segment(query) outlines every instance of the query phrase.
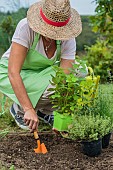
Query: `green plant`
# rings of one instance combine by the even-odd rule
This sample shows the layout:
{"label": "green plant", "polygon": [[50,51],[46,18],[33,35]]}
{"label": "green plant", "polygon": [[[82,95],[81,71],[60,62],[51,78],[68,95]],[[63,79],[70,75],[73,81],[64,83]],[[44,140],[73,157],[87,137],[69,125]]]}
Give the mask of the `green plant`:
{"label": "green plant", "polygon": [[109,41],[113,43],[113,1],[111,0],[95,0],[96,4],[96,10],[95,8],[96,15],[91,17],[92,19],[93,27],[94,25],[93,31],[96,32],[98,31],[100,33],[107,37],[108,40],[109,38]]}
{"label": "green plant", "polygon": [[14,165],[13,165],[8,169],[11,170],[15,170]]}
{"label": "green plant", "polygon": [[[84,64],[80,60],[79,63],[81,64],[75,64],[73,65],[73,69],[70,70],[70,74],[66,75],[62,69],[58,67],[55,67],[56,76],[52,76],[52,80],[51,84],[54,86],[48,90],[54,92],[50,97],[51,100],[54,106],[53,107],[61,114],[72,115],[76,114],[76,113],[87,105],[89,106],[93,102],[95,89],[95,82],[91,76],[86,78],[77,77],[78,70],[84,72],[85,68],[86,68]],[[80,66],[82,66],[81,70],[80,67]]]}
{"label": "green plant", "polygon": [[108,41],[102,40],[97,40],[95,44],[90,47],[86,47],[86,49],[87,53],[85,57],[87,60],[88,65],[93,68],[94,71],[96,75],[100,75],[101,79],[102,82],[106,82],[108,77],[109,77],[109,76],[108,72],[113,70],[113,59],[112,61],[113,55],[113,49],[112,45],[110,45],[109,46]]}
{"label": "green plant", "polygon": [[83,52],[84,50],[84,45],[90,46],[95,43],[95,42],[97,38],[98,36],[99,38],[99,34],[93,32],[92,29],[90,18],[90,16],[88,16],[84,15],[86,16],[81,16],[83,28],[82,33],[76,38],[77,42],[77,54],[79,52]]}
{"label": "green plant", "polygon": [[7,40],[7,44],[6,42],[6,41],[4,42],[3,40],[3,43],[6,43],[6,44],[4,44],[5,49],[6,51],[9,46],[10,46],[11,42],[11,39],[14,32],[16,26],[15,22],[14,22],[12,17],[11,16],[7,16],[2,22],[0,25],[0,27],[2,31],[3,36],[8,37],[6,38]]}
{"label": "green plant", "polygon": [[98,139],[103,137],[105,134],[109,133],[113,129],[113,125],[111,121],[110,117],[104,116],[105,117],[98,115],[100,114],[94,115],[95,114],[91,114],[87,115],[78,115],[77,117],[77,114],[73,120],[73,121],[72,125],[70,125],[68,130],[69,136],[71,139],[78,140],[82,140],[89,141],[98,140]]}
{"label": "green plant", "polygon": [[9,168],[8,168],[5,166],[3,166],[1,160],[0,162],[0,170],[15,170],[14,165],[13,165]]}
{"label": "green plant", "polygon": [[95,112],[101,113],[99,114],[102,116],[106,116],[110,117],[112,122],[113,122],[113,104],[112,100],[113,96],[113,85],[111,84],[107,84],[105,85],[100,85],[98,89],[98,96],[96,100],[95,101],[95,108],[94,106]]}

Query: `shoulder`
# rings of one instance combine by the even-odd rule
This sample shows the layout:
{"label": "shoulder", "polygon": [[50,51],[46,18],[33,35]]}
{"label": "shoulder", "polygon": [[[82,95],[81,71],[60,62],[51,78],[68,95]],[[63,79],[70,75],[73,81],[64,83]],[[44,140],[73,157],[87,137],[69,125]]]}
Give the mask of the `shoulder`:
{"label": "shoulder", "polygon": [[76,42],[75,38],[71,38],[73,39],[65,40],[61,41],[61,44],[64,45],[75,45],[76,43]]}
{"label": "shoulder", "polygon": [[20,19],[19,23],[18,23],[15,31],[12,38],[12,41],[20,44],[28,48],[30,48],[31,45],[33,41],[34,35],[34,34],[33,30],[29,27],[28,23],[27,18],[25,18],[21,20]]}
{"label": "shoulder", "polygon": [[18,24],[17,23],[17,27],[24,28],[25,27],[29,27],[28,23],[27,18],[23,18],[25,19],[20,20]]}
{"label": "shoulder", "polygon": [[76,40],[77,39],[73,38],[72,39],[61,41],[61,48],[64,49],[68,50],[71,49],[76,49]]}

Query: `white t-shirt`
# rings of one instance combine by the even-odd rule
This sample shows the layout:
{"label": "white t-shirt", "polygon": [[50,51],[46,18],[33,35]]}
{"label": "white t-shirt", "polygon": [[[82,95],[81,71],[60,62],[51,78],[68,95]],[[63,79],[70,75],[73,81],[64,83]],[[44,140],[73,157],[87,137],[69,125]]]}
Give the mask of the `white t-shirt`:
{"label": "white t-shirt", "polygon": [[[36,32],[33,31],[29,26],[27,20],[27,18],[25,18],[21,20],[18,24],[15,31],[13,36],[12,38],[12,42],[15,42],[24,46],[28,48],[28,49],[32,46]],[[66,59],[75,59],[76,47],[76,42],[74,37],[73,39],[61,41],[61,58]],[[36,50],[44,56],[47,57],[47,56],[45,52],[43,44],[42,38],[40,35],[40,38],[37,44],[36,49]],[[11,45],[10,48],[4,53],[2,57],[9,58],[11,49]],[[56,53],[56,51],[54,55],[52,58],[55,57]]]}

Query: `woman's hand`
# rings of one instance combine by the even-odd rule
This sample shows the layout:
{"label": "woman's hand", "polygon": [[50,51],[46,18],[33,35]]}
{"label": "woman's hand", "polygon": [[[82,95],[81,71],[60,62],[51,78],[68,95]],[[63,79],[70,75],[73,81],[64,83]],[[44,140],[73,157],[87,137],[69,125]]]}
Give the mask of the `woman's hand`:
{"label": "woman's hand", "polygon": [[26,124],[27,125],[28,125],[31,132],[34,132],[32,131],[37,130],[39,122],[39,121],[38,117],[34,109],[32,108],[33,109],[29,109],[29,110],[25,112],[24,116],[24,120]]}

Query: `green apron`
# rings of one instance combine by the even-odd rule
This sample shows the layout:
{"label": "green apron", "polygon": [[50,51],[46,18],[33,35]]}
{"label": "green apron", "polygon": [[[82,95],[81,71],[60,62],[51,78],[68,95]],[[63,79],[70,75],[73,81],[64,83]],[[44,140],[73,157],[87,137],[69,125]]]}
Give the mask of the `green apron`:
{"label": "green apron", "polygon": [[[55,75],[55,72],[53,68],[53,65],[57,64],[58,65],[60,61],[61,49],[61,42],[57,40],[56,42],[57,44],[57,52],[55,58],[51,60],[45,57],[36,50],[35,49],[37,44],[39,40],[40,35],[38,33],[35,37],[32,47],[29,50],[26,58],[22,68],[21,73],[20,73],[28,95],[33,105],[33,107],[35,107],[38,101],[45,90],[50,83],[52,76],[50,75]],[[7,96],[20,105],[20,104],[13,90],[8,77],[8,59],[4,58],[1,58],[0,63],[0,91]]]}

